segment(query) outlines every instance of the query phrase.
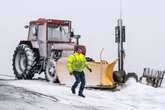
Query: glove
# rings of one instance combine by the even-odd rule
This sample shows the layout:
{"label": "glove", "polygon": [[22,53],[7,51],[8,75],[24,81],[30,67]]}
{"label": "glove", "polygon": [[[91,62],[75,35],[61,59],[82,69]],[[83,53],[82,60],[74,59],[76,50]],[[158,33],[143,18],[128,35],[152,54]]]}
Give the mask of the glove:
{"label": "glove", "polygon": [[69,72],[70,75],[73,75],[73,72]]}
{"label": "glove", "polygon": [[87,69],[91,72],[92,72],[92,69],[91,68]]}

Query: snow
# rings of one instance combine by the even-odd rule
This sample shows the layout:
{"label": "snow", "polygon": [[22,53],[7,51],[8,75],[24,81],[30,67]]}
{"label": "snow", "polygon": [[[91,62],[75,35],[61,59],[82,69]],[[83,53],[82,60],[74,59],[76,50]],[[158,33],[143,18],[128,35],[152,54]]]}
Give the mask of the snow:
{"label": "snow", "polygon": [[41,103],[36,103],[43,107],[44,105],[44,108],[38,108],[38,106],[36,106],[36,110],[40,109],[43,110],[49,109],[50,110],[57,108],[60,110],[70,109],[75,110],[83,109],[92,110],[144,110],[152,110],[150,109],[159,110],[163,110],[165,107],[165,87],[163,84],[161,88],[155,88],[143,84],[137,83],[133,80],[129,80],[124,86],[119,88],[121,90],[117,91],[105,90],[85,89],[84,93],[86,96],[86,98],[82,98],[76,95],[72,94],[69,87],[62,85],[49,83],[43,80],[13,80],[9,81],[0,81],[0,82],[4,82],[6,84],[11,86],[24,88],[27,90],[31,91],[51,97],[57,99],[57,102],[53,103],[52,101],[47,99],[43,102],[43,97]]}

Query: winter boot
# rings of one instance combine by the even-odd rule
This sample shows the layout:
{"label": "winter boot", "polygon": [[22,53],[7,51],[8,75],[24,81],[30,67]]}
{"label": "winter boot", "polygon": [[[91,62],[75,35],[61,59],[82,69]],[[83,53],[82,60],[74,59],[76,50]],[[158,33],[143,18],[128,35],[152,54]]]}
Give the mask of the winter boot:
{"label": "winter boot", "polygon": [[72,93],[75,94],[76,93],[74,88],[71,88]]}
{"label": "winter boot", "polygon": [[85,98],[85,97],[86,96],[81,93],[79,93],[78,96]]}

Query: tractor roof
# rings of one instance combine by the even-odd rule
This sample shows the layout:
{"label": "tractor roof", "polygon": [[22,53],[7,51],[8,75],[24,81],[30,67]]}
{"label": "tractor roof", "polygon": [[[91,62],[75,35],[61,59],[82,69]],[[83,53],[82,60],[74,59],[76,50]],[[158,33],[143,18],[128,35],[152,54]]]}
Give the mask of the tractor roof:
{"label": "tractor roof", "polygon": [[31,21],[30,23],[41,24],[47,23],[51,23],[61,25],[67,25],[71,24],[71,21],[67,20],[51,19],[39,18],[39,19]]}

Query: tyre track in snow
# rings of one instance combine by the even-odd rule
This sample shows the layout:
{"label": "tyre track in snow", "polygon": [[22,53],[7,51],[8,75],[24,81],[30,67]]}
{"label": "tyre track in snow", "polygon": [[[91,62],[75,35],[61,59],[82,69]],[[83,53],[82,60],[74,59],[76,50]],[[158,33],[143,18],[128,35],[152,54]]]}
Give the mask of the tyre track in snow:
{"label": "tyre track in snow", "polygon": [[[32,91],[26,89],[21,87],[17,87],[10,85],[4,84],[0,84],[1,91],[2,93],[2,90],[6,91],[6,93],[8,89],[9,91],[7,92],[11,93],[17,92],[20,93],[18,92],[22,93],[21,96],[22,98],[26,98],[22,95],[25,94],[29,94],[39,97],[48,99],[54,102],[57,102],[58,100],[58,99],[52,96],[49,96],[38,92]],[[0,101],[1,99],[1,94],[0,96]],[[5,89],[7,90],[4,90]]]}

